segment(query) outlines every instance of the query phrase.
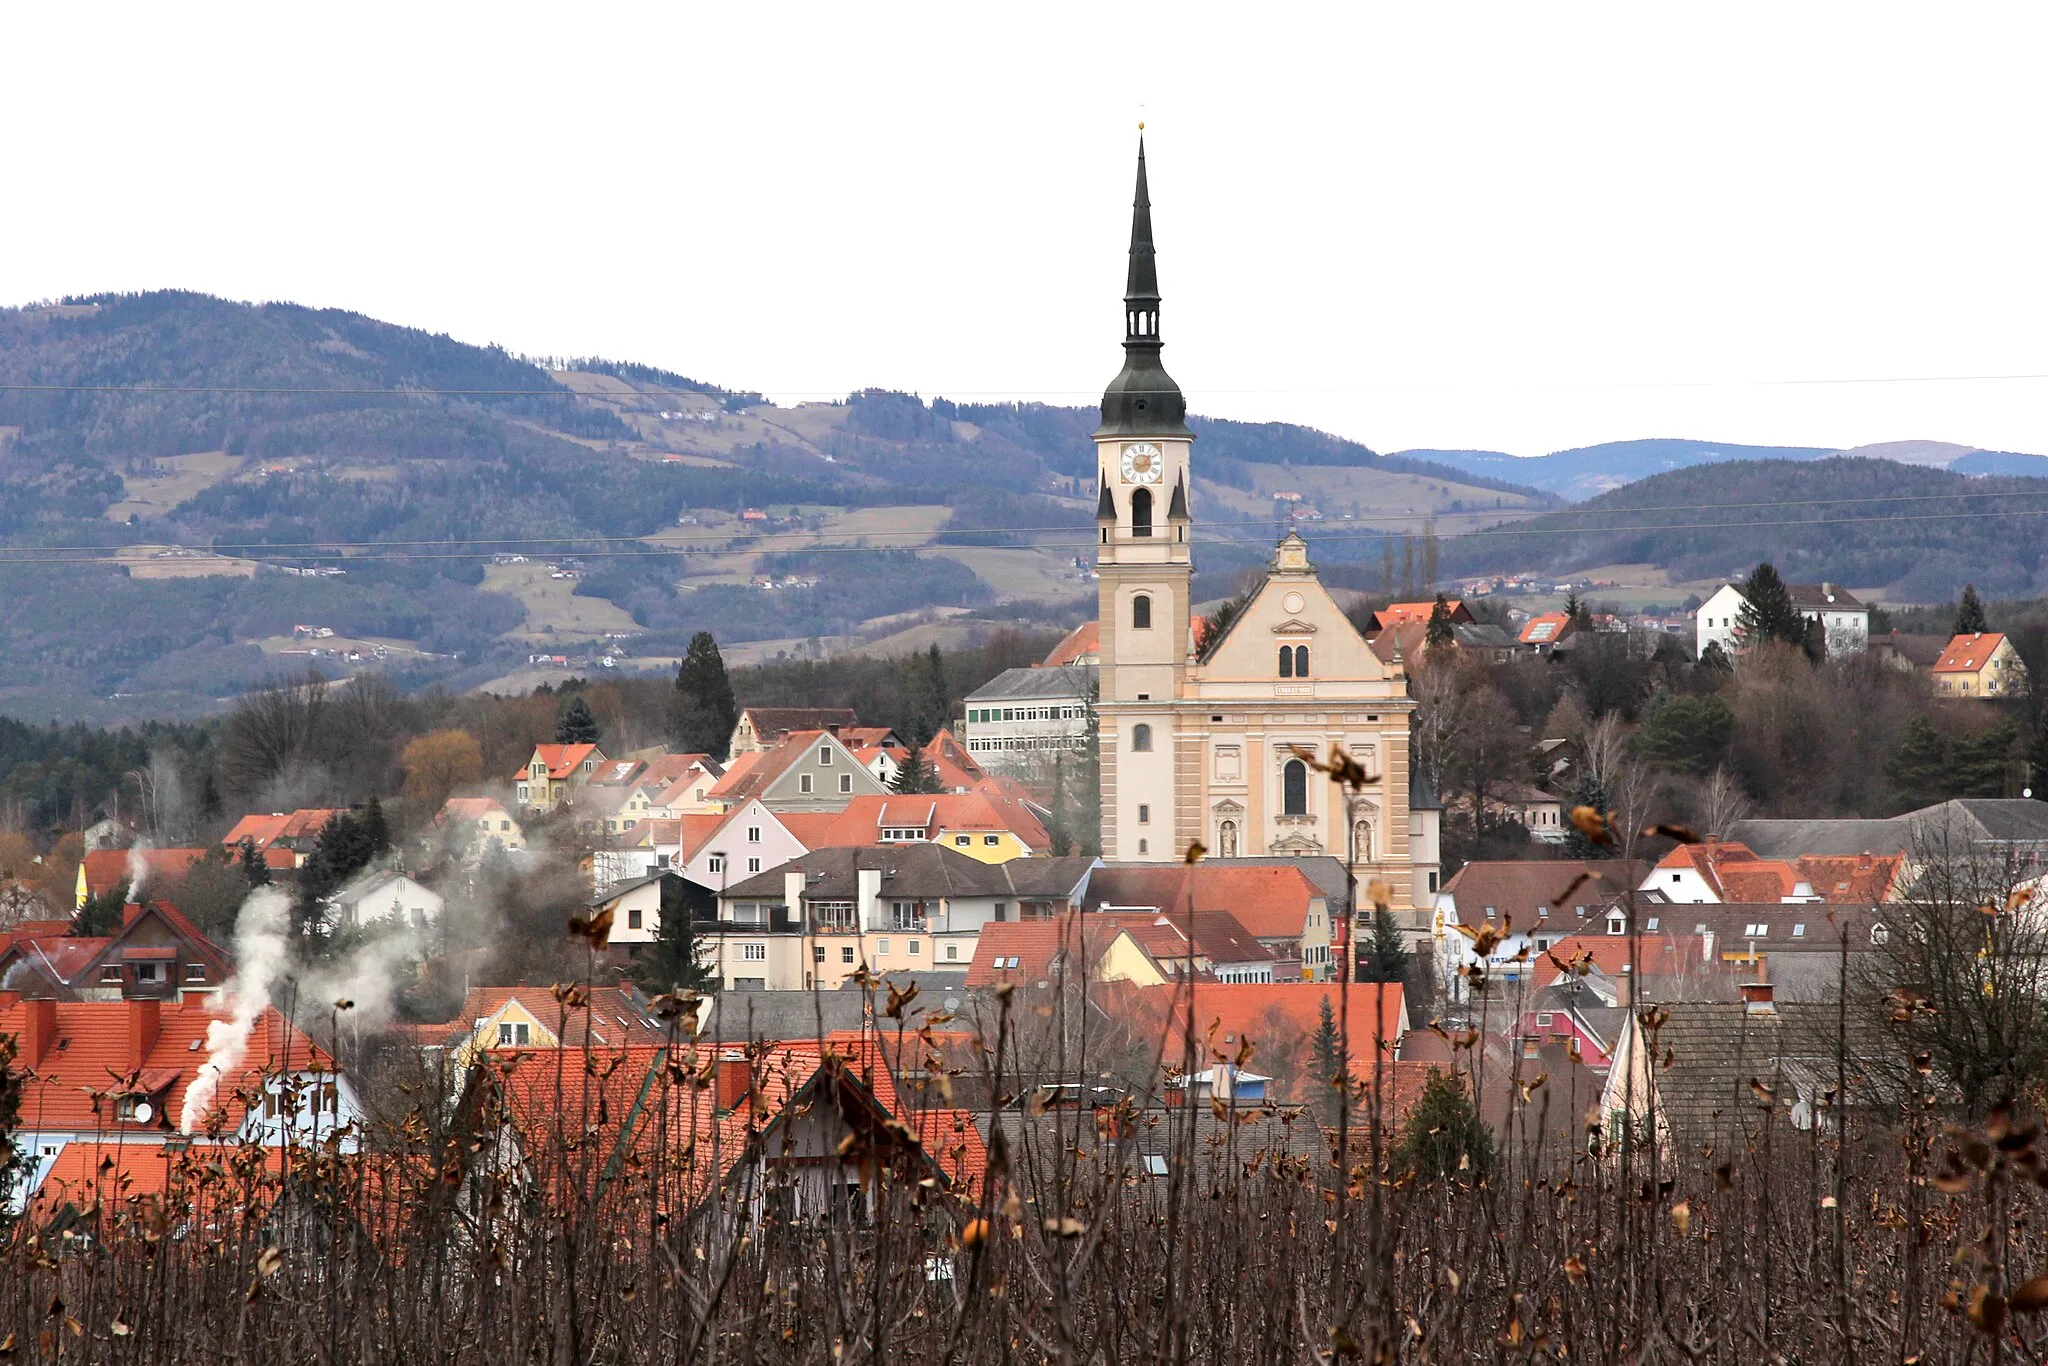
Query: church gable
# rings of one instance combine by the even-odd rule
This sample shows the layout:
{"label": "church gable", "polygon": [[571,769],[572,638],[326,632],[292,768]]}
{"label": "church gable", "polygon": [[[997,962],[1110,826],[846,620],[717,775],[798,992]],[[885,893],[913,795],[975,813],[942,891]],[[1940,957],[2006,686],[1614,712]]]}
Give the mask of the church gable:
{"label": "church gable", "polygon": [[1378,658],[1312,572],[1273,571],[1200,672],[1204,681],[1241,680],[1273,680],[1280,677],[1279,647],[1306,648],[1309,654],[1308,678],[1380,681],[1389,677],[1388,667]]}

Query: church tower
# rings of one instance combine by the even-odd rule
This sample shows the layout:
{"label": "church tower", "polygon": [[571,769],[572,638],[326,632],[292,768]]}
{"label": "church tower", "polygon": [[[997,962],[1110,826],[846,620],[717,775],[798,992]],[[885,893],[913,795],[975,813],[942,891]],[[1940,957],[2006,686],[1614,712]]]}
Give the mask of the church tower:
{"label": "church tower", "polygon": [[1194,657],[1189,623],[1192,567],[1189,459],[1192,441],[1183,394],[1161,365],[1160,303],[1144,150],[1141,135],[1124,310],[1126,329],[1124,366],[1105,391],[1098,431],[1098,546],[1100,655],[1098,712],[1102,784],[1103,853],[1108,859],[1165,861],[1180,858],[1195,830],[1180,830],[1181,790],[1197,777],[1181,769],[1199,762],[1198,750],[1183,757],[1175,740],[1174,704],[1183,696]]}

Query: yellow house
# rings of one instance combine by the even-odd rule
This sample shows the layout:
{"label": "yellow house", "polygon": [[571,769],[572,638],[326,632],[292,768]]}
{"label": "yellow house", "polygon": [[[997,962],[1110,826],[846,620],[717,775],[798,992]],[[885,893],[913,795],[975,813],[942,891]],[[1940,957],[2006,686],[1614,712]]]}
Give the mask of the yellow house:
{"label": "yellow house", "polygon": [[526,766],[514,775],[515,792],[520,806],[543,815],[572,798],[606,761],[606,756],[593,744],[542,744],[536,746]]}
{"label": "yellow house", "polygon": [[1985,632],[1955,635],[1933,667],[1932,676],[1936,693],[1943,696],[1985,698],[2025,697],[2029,689],[2026,669],[2010,639],[2002,633]]}
{"label": "yellow house", "polygon": [[669,1043],[668,1027],[636,1006],[629,992],[617,987],[589,987],[586,999],[566,1004],[557,999],[551,987],[472,987],[465,999],[460,1016],[461,1035],[449,1044],[451,1058],[460,1066],[470,1066],[486,1050],[498,1048],[554,1049],[562,1047],[581,1048],[587,1040],[595,1048]]}
{"label": "yellow house", "polygon": [[960,793],[855,798],[816,837],[813,848],[926,843],[937,844],[986,864],[1003,864],[1015,858],[1050,852],[1050,837],[1030,803],[1002,792],[984,790]]}

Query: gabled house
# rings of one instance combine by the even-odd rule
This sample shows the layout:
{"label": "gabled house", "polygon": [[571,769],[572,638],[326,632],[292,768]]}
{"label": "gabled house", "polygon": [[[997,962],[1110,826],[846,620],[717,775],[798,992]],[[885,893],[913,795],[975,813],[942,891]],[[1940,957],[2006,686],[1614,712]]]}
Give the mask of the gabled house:
{"label": "gabled house", "polygon": [[218,992],[233,972],[230,957],[170,902],[158,899],[145,904],[127,903],[120,928],[108,936],[89,937],[68,935],[69,922],[26,923],[0,936],[0,981],[25,994],[86,1001],[154,1000],[183,1001],[187,996],[209,997]]}
{"label": "gabled house", "polygon": [[332,925],[350,928],[387,920],[420,929],[438,923],[445,903],[442,895],[399,870],[384,868],[368,870],[329,896],[325,902]]}
{"label": "gabled house", "polygon": [[[1369,619],[1364,633],[1369,640],[1390,628],[1413,625],[1426,626],[1433,617],[1436,602],[1432,599],[1427,601],[1394,603],[1373,613]],[[1461,624],[1476,624],[1476,619],[1460,598],[1446,598],[1446,606],[1450,623],[1454,626]]]}
{"label": "gabled house", "polygon": [[678,867],[693,882],[715,889],[773,870],[808,852],[811,846],[803,836],[811,830],[796,813],[775,811],[757,796],[739,804],[723,816],[708,818],[714,823],[707,833],[699,826],[685,828],[689,835]]}
{"label": "gabled house", "polygon": [[1803,856],[1791,861],[1759,858],[1747,845],[1731,841],[1709,841],[1674,847],[1645,878],[1638,889],[1655,893],[1664,901],[1683,904],[1824,902],[1847,905],[1879,903],[1890,899],[1904,862],[1903,855]]}
{"label": "gabled house", "polygon": [[351,1086],[322,1049],[269,1006],[256,1015],[245,1055],[226,1073],[209,1045],[209,1028],[226,1020],[210,1000],[59,1001],[0,990],[0,1035],[13,1035],[20,1050],[16,1065],[26,1071],[15,1138],[33,1165],[9,1196],[15,1209],[34,1194],[69,1145],[157,1147],[198,1134],[265,1146],[333,1145],[352,1150],[362,1114]]}
{"label": "gabled house", "polygon": [[609,760],[595,744],[537,744],[528,761],[513,777],[516,800],[524,808],[536,814],[545,814],[574,799],[600,767]]}
{"label": "gabled house", "polygon": [[1072,629],[1047,655],[1042,664],[1053,667],[1082,666],[1098,666],[1100,658],[1100,620],[1091,618]]}
{"label": "gabled house", "polygon": [[1326,981],[1336,975],[1337,957],[1330,899],[1293,861],[1277,860],[1259,865],[1223,865],[1204,862],[1193,865],[1106,864],[1089,879],[1086,903],[1090,913],[1145,910],[1156,915],[1182,916],[1188,911],[1228,911],[1274,958],[1273,977]]}
{"label": "gabled house", "polygon": [[[1469,862],[1453,876],[1437,897],[1432,935],[1442,988],[1451,1000],[1468,999],[1470,979],[1467,969],[1483,966],[1488,980],[1521,980],[1534,971],[1539,954],[1559,941],[1581,932],[1626,933],[1626,919],[1620,908],[1632,886],[1649,872],[1645,864],[1632,860],[1517,860]],[[1490,924],[1500,933],[1482,960],[1474,951],[1475,935]]]}
{"label": "gabled house", "polygon": [[1051,842],[1038,810],[1026,801],[989,786],[971,792],[855,798],[825,826],[814,848],[927,842],[943,844],[982,862],[999,863],[1017,857],[1050,852]]}
{"label": "gabled house", "polygon": [[2025,697],[2030,689],[2026,668],[2009,637],[1996,631],[1954,636],[1930,670],[1936,694],[1949,697],[1989,699]]}
{"label": "gabled house", "polygon": [[608,910],[613,914],[607,947],[627,949],[628,954],[657,940],[665,918],[675,916],[707,923],[713,919],[715,901],[710,890],[691,883],[671,868],[602,888],[588,903],[590,914]]}
{"label": "gabled house", "polygon": [[770,749],[757,754],[751,763],[733,765],[708,796],[731,808],[756,799],[775,811],[838,811],[853,797],[887,795],[882,785],[838,738],[827,730],[805,730],[788,733]]}
{"label": "gabled house", "polygon": [[1087,857],[1019,859],[988,865],[940,844],[914,843],[905,845],[820,849],[769,872],[730,885],[720,894],[718,922],[706,955],[715,953],[724,986],[738,990],[833,989],[858,971],[964,971],[974,958],[977,935],[989,924],[1025,918],[1050,918],[1067,912],[1084,895],[1095,861]]}
{"label": "gabled house", "polygon": [[[1823,632],[1827,654],[1835,657],[1862,652],[1869,647],[1869,607],[1837,584],[1786,584],[1792,606],[1806,619],[1817,623]],[[1748,600],[1737,585],[1726,583],[1707,598],[1695,612],[1695,654],[1703,654],[1710,643],[1731,655],[1743,646],[1739,633],[1739,620]]]}
{"label": "gabled house", "polygon": [[128,887],[132,895],[138,889],[132,884],[139,876],[142,888],[180,882],[193,866],[206,857],[210,851],[203,848],[132,848],[127,850],[101,850],[85,854],[80,865],[76,888],[76,907],[83,907],[89,898],[103,896],[119,888]]}
{"label": "gabled house", "polygon": [[487,797],[448,798],[435,818],[435,825],[448,831],[451,837],[466,841],[470,857],[478,857],[494,843],[502,850],[509,852],[524,848],[524,836],[519,824],[498,800]]}
{"label": "gabled house", "polygon": [[749,707],[741,710],[729,743],[727,758],[728,765],[744,753],[765,751],[774,747],[791,734],[802,731],[830,730],[836,727],[858,727],[857,714],[849,708]]}
{"label": "gabled house", "polygon": [[1541,654],[1547,654],[1576,631],[1576,623],[1564,612],[1553,612],[1531,617],[1523,626],[1518,636],[1518,643],[1525,649]]}
{"label": "gabled house", "polygon": [[232,850],[252,845],[259,853],[283,848],[298,856],[293,865],[301,864],[316,846],[320,835],[330,821],[341,812],[339,808],[314,808],[283,812],[244,815],[223,837],[222,844]]}
{"label": "gabled house", "polygon": [[671,1042],[667,1025],[644,1009],[633,993],[624,988],[593,985],[574,993],[557,994],[549,987],[471,987],[455,1020],[448,1023],[444,1045],[457,1065],[468,1066],[489,1050],[508,1049],[610,1048],[659,1045]]}
{"label": "gabled house", "polygon": [[1094,976],[1105,981],[1129,981],[1141,986],[1154,986],[1189,976],[1226,983],[1269,983],[1275,980],[1276,956],[1228,911],[1196,911],[1191,918],[1185,913],[1114,917],[1121,922],[1101,955]]}

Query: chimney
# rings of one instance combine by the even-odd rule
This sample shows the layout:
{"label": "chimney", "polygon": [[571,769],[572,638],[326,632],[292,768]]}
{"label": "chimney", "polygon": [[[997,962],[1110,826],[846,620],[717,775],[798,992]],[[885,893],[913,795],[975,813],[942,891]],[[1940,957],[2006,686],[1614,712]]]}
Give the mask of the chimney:
{"label": "chimney", "polygon": [[161,1003],[156,999],[126,1001],[128,1025],[127,1037],[128,1045],[125,1064],[129,1071],[140,1070],[161,1036]]}
{"label": "chimney", "polygon": [[733,1109],[745,1099],[750,1089],[751,1077],[750,1064],[742,1051],[729,1049],[722,1052],[715,1066],[715,1083],[714,1096],[715,1108],[721,1112]]}
{"label": "chimney", "polygon": [[141,914],[144,906],[138,902],[126,902],[123,906],[123,917],[122,924],[124,929],[132,924]]}
{"label": "chimney", "polygon": [[54,1045],[57,1033],[57,1019],[56,1002],[51,999],[30,999],[22,1002],[25,1018],[20,1063],[30,1067],[38,1066]]}
{"label": "chimney", "polygon": [[1702,962],[1710,965],[1713,961],[1714,932],[1710,930],[1703,930],[1701,935],[1702,941]]}
{"label": "chimney", "polygon": [[863,928],[885,930],[891,927],[880,918],[879,905],[883,879],[883,869],[862,867],[857,869],[857,901],[856,908],[857,924]]}
{"label": "chimney", "polygon": [[1739,984],[1745,1013],[1751,1015],[1766,1015],[1775,1014],[1773,984],[1759,981]]}

